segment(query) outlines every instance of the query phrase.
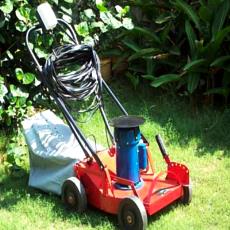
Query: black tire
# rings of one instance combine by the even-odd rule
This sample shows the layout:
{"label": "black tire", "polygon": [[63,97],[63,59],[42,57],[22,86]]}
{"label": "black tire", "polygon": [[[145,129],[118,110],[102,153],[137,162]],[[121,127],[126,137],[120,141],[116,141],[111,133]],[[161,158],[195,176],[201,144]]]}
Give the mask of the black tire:
{"label": "black tire", "polygon": [[146,229],[147,225],[147,216],[145,208],[143,204],[140,200],[140,199],[134,196],[130,196],[132,197],[128,197],[122,200],[119,206],[118,215],[119,229],[126,230],[142,230]]}
{"label": "black tire", "polygon": [[192,198],[192,185],[190,184],[186,186],[183,186],[183,196],[181,198],[181,202],[186,205],[187,205],[191,202]]}
{"label": "black tire", "polygon": [[62,200],[66,206],[70,209],[78,212],[81,213],[87,208],[87,200],[85,190],[79,179],[78,179],[75,177],[70,177],[63,183],[62,190]]}

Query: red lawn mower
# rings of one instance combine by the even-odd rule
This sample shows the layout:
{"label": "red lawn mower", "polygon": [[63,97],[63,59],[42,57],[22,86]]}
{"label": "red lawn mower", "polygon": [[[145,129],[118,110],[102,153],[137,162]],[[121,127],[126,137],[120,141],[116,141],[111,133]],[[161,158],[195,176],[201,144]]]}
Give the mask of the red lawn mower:
{"label": "red lawn mower", "polygon": [[[28,30],[26,37],[26,43],[30,53],[38,69],[41,81],[45,89],[53,99],[62,112],[70,128],[85,154],[85,159],[73,165],[75,176],[66,179],[62,187],[62,199],[67,206],[79,212],[83,212],[89,204],[105,212],[117,215],[120,229],[130,229],[137,230],[147,228],[147,215],[152,215],[177,200],[187,205],[191,200],[192,193],[189,175],[189,170],[185,165],[175,162],[171,162],[160,136],[156,135],[156,140],[167,166],[167,171],[156,173],[154,169],[154,163],[149,148],[149,144],[141,132],[139,127],[144,123],[144,119],[141,117],[129,115],[101,76],[100,69],[100,61],[95,51],[91,46],[79,44],[74,31],[70,25],[63,20],[56,18],[50,6],[46,2],[38,7],[38,14],[42,23],[34,26]],[[96,110],[100,111],[102,117],[112,145],[106,150],[96,152],[79,128],[70,112],[66,102],[68,100],[82,101],[89,100],[91,97],[91,102],[87,109],[87,111],[93,114]],[[29,43],[36,33],[52,33],[57,28],[61,29],[69,37],[70,42],[57,47],[53,49],[51,54],[43,65],[40,64],[36,55]],[[103,88],[106,91],[124,115],[108,120],[104,108],[104,103],[102,94]],[[112,125],[114,132],[110,131]]]}

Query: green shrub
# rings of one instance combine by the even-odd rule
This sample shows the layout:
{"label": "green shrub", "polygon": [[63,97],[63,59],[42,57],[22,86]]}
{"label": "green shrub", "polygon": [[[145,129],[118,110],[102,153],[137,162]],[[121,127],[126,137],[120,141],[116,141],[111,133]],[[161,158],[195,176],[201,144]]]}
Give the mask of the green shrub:
{"label": "green shrub", "polygon": [[140,77],[150,80],[150,85],[154,87],[165,87],[169,82],[175,91],[179,90],[184,94],[208,94],[217,93],[223,95],[226,99],[230,92],[229,63],[230,59],[229,52],[230,29],[229,24],[230,20],[229,16],[230,6],[229,0],[193,1],[173,0],[167,1],[156,1],[149,0],[145,1],[126,1],[131,5],[135,27],[132,31],[125,32],[121,37],[123,46],[127,50],[119,60],[127,60],[129,65],[127,75],[136,86],[138,84]]}
{"label": "green shrub", "polygon": [[[36,6],[43,1],[36,1],[22,0],[18,1],[12,0],[5,0],[0,2],[0,41],[1,45],[0,52],[0,117],[0,125],[9,126],[13,128],[17,127],[20,122],[24,117],[31,105],[31,98],[32,100],[35,92],[37,92],[36,88],[40,82],[36,79],[35,72],[35,67],[29,57],[29,53],[25,45],[25,34],[28,28],[37,22],[36,15]],[[90,44],[94,43],[97,49],[101,53],[106,53],[112,44],[113,33],[119,30],[128,29],[132,28],[132,20],[126,16],[129,10],[128,6],[123,8],[119,6],[109,8],[109,6],[105,1],[99,0],[94,1],[58,0],[49,0],[58,16],[63,18],[74,26],[81,40]],[[39,58],[45,59],[50,51],[50,47],[54,44],[54,38],[47,32],[44,37],[38,36],[31,45]],[[60,32],[55,39],[59,42],[65,42],[67,38]]]}

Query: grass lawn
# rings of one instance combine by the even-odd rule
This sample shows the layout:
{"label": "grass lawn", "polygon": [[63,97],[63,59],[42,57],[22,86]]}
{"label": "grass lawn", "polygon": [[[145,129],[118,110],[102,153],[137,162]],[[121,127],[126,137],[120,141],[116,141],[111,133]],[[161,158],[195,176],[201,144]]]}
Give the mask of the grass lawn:
{"label": "grass lawn", "polygon": [[[149,218],[148,229],[160,230],[167,229],[222,229],[230,229],[230,109],[226,108],[220,111],[216,111],[213,109],[203,109],[192,113],[190,107],[187,102],[180,98],[169,95],[158,95],[157,91],[149,91],[141,87],[134,91],[129,85],[129,83],[121,81],[111,84],[114,90],[129,113],[144,116],[146,120],[145,124],[141,128],[142,132],[149,141],[156,168],[157,171],[166,168],[153,137],[159,132],[164,139],[169,153],[172,160],[186,164],[190,169],[190,173],[193,184],[193,199],[190,205],[186,206],[176,203]],[[116,216],[106,214],[90,207],[84,214],[79,215],[65,209],[62,204],[59,197],[49,194],[42,193],[27,186],[28,176],[28,169],[25,168],[25,176],[17,178],[4,173],[3,165],[0,165],[0,229],[104,229],[118,229]],[[88,134],[93,133],[102,144],[106,145],[103,124],[97,113],[86,127],[85,125],[83,129]],[[117,116],[118,112],[110,102],[106,108],[110,117]],[[4,154],[5,145],[6,139],[2,131],[0,135],[0,155]]]}

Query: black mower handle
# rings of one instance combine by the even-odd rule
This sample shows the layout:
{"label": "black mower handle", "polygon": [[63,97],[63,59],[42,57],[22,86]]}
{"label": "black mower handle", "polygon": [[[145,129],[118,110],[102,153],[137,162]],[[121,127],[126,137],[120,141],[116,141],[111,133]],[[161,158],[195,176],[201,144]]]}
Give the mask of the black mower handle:
{"label": "black mower handle", "polygon": [[167,156],[167,152],[164,144],[162,139],[160,135],[156,135],[155,137],[158,145],[163,157],[166,157]]}

